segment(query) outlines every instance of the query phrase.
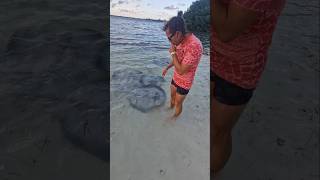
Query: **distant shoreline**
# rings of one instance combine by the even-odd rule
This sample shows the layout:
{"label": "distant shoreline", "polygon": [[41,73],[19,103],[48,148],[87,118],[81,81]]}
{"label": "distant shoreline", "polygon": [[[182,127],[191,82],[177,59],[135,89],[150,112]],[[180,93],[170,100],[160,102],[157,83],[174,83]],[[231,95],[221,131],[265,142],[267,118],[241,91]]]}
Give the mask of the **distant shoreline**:
{"label": "distant shoreline", "polygon": [[165,20],[157,19],[159,20],[155,19],[151,19],[147,18],[149,19],[139,18],[131,17],[121,16],[115,15],[111,15],[109,16],[119,17],[131,19],[145,20],[150,21],[159,22],[163,22],[167,21]]}

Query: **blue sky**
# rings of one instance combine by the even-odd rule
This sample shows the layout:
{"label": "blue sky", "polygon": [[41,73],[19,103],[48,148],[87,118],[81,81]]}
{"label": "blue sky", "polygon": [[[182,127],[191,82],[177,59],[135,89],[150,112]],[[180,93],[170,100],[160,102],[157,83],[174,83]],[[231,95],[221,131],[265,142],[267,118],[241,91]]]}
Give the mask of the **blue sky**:
{"label": "blue sky", "polygon": [[116,15],[130,17],[143,18],[158,19],[167,20],[171,17],[177,15],[178,10],[186,11],[190,5],[191,5],[194,0],[111,0],[110,3],[110,14],[112,15]]}

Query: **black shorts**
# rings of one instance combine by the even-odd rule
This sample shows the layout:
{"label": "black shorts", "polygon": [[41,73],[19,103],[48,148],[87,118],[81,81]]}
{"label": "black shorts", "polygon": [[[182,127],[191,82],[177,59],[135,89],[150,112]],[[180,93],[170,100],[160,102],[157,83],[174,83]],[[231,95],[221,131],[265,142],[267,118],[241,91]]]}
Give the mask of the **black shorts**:
{"label": "black shorts", "polygon": [[171,84],[175,86],[177,90],[177,94],[178,93],[181,95],[187,95],[189,91],[188,89],[183,88],[179,86],[178,86],[172,79]]}
{"label": "black shorts", "polygon": [[245,89],[229,82],[223,79],[215,74],[211,71],[210,72],[210,81],[212,81],[215,83],[215,87],[213,91],[213,95],[218,102],[228,105],[242,105],[248,103],[252,96],[255,89]]}

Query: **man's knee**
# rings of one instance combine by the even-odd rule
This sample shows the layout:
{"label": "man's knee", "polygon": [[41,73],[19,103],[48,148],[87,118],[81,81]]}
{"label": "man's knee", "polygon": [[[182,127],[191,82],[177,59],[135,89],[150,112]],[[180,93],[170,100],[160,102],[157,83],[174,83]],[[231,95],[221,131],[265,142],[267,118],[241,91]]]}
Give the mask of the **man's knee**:
{"label": "man's knee", "polygon": [[181,107],[183,102],[183,98],[178,96],[176,96],[175,100],[175,104],[177,107]]}
{"label": "man's knee", "polygon": [[177,100],[177,98],[174,103],[176,108],[180,108],[182,106],[182,102]]}

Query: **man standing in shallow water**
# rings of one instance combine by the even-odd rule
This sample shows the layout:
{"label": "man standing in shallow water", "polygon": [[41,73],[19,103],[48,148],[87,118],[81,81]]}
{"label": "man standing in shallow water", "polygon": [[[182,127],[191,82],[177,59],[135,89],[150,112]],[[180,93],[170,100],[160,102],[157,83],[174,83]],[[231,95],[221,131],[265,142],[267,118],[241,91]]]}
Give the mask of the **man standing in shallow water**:
{"label": "man standing in shallow water", "polygon": [[164,77],[169,69],[174,66],[174,72],[170,87],[171,91],[170,108],[175,108],[175,113],[172,118],[178,117],[182,111],[182,105],[185,98],[191,88],[194,78],[196,70],[200,61],[203,50],[201,42],[194,34],[186,31],[184,20],[182,17],[182,13],[180,10],[177,17],[173,17],[164,25],[163,29],[166,33],[166,35],[171,44],[169,51],[171,55],[172,59],[171,63],[166,67],[162,70],[162,76]]}

